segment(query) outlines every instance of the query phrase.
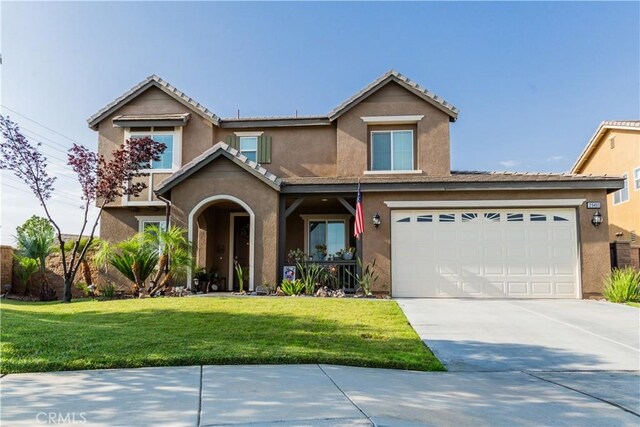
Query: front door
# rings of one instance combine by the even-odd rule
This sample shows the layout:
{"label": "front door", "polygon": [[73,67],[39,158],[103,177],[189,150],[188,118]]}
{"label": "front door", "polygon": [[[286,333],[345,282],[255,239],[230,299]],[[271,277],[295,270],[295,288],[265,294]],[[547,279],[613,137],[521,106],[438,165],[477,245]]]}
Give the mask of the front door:
{"label": "front door", "polygon": [[[245,268],[243,289],[248,292],[249,268],[250,240],[250,220],[249,216],[233,216],[233,254],[232,252],[233,259],[237,261],[244,270]],[[233,278],[232,282],[234,291],[239,291],[240,287],[234,264],[233,273]]]}

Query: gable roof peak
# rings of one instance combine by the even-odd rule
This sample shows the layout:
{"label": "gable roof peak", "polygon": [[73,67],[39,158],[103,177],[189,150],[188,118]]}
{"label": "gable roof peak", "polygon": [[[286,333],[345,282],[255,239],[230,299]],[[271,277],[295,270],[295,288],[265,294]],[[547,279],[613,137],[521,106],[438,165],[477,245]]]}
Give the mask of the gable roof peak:
{"label": "gable roof peak", "polygon": [[220,141],[189,162],[184,165],[177,171],[159,183],[159,185],[155,192],[160,195],[165,194],[174,187],[201,169],[212,161],[222,156],[233,162],[278,192],[283,181],[279,177],[267,170],[258,163],[249,159],[238,151],[222,141]]}
{"label": "gable roof peak", "polygon": [[446,101],[394,69],[390,69],[364,88],[356,93],[332,110],[328,115],[329,119],[333,121],[390,82],[393,81],[415,95],[439,109],[447,114],[452,122],[456,121],[459,111],[456,107]]}
{"label": "gable roof peak", "polygon": [[579,173],[586,162],[595,150],[599,142],[608,129],[622,129],[634,131],[640,131],[640,120],[602,120],[595,132],[588,142],[571,169],[571,173]]}
{"label": "gable roof peak", "polygon": [[152,74],[128,90],[87,119],[88,124],[93,130],[97,130],[99,123],[116,110],[136,97],[148,89],[152,86],[156,87],[187,107],[197,114],[210,121],[215,125],[219,125],[220,118],[206,107],[176,88],[165,80],[155,74]]}

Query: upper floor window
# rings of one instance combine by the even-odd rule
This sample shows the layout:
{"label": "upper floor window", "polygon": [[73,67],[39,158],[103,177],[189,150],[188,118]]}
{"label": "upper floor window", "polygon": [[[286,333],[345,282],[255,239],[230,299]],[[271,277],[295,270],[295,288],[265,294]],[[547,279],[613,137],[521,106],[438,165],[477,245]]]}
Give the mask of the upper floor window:
{"label": "upper floor window", "polygon": [[129,138],[134,139],[149,137],[157,142],[165,144],[166,148],[161,156],[160,160],[151,162],[149,169],[156,170],[172,170],[174,165],[174,151],[175,127],[152,127],[150,128],[131,128]]}
{"label": "upper floor window", "polygon": [[395,130],[391,131],[371,131],[371,170],[376,171],[408,171],[414,169],[414,157],[413,130]]}
{"label": "upper floor window", "polygon": [[636,191],[640,191],[640,167],[639,167],[634,170],[634,186]]}
{"label": "upper floor window", "polygon": [[239,151],[250,160],[256,162],[257,160],[258,136],[239,136]]}
{"label": "upper floor window", "polygon": [[624,180],[624,184],[623,188],[613,193],[613,204],[615,205],[628,201],[629,197],[629,192],[628,179],[627,174],[623,174]]}

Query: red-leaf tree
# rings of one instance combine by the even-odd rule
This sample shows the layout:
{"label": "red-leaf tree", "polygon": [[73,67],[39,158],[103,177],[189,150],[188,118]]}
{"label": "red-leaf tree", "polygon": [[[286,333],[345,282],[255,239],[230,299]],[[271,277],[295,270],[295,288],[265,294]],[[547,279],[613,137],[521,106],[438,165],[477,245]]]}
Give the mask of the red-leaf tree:
{"label": "red-leaf tree", "polygon": [[[34,145],[21,133],[18,125],[7,117],[0,115],[0,131],[4,139],[0,144],[0,168],[11,172],[30,188],[42,206],[47,217],[56,230],[62,259],[64,279],[63,301],[70,302],[72,297],[71,292],[74,279],[91,244],[104,207],[123,196],[137,196],[147,187],[142,181],[134,182],[134,178],[149,175],[142,171],[149,167],[152,160],[158,161],[166,146],[147,137],[127,140],[110,154],[109,158],[76,144],[69,149],[68,164],[75,173],[80,184],[83,207],[83,222],[79,233],[70,251],[66,249],[60,228],[51,215],[47,204],[53,193],[56,178],[47,172],[47,159],[41,152],[39,143]],[[92,224],[89,220],[89,209],[94,202],[98,208],[98,214]],[[87,244],[80,245],[80,240],[86,230],[90,230]]]}

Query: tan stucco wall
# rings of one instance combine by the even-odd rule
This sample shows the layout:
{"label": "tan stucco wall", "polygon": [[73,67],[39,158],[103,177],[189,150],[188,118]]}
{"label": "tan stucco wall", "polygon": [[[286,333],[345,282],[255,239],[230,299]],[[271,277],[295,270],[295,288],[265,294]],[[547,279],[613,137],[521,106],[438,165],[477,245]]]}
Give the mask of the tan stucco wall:
{"label": "tan stucco wall", "polygon": [[[186,163],[213,145],[213,134],[212,125],[188,108],[157,88],[152,87],[128,103],[122,106],[100,122],[98,130],[98,152],[109,158],[111,152],[119,147],[124,141],[124,128],[113,127],[113,118],[118,115],[129,114],[158,114],[181,113],[191,113],[191,118],[182,131],[182,164]],[[118,200],[112,205],[120,205],[122,201]]]}
{"label": "tan stucco wall", "polygon": [[[606,195],[604,190],[567,191],[559,190],[557,191],[483,191],[439,192],[369,193],[363,193],[363,203],[365,228],[363,242],[363,263],[370,263],[376,258],[376,266],[380,275],[377,285],[379,292],[390,291],[389,286],[393,286],[391,274],[391,247],[390,210],[383,202],[388,201],[433,200],[499,200],[563,198],[583,198],[590,201],[600,201],[604,204]],[[579,227],[578,234],[581,248],[582,290],[584,299],[600,295],[603,289],[602,280],[610,271],[608,235],[605,225],[598,228],[592,227],[591,220],[594,211],[586,209],[586,203],[578,209]],[[378,229],[372,228],[371,219],[376,212],[380,214],[382,223]],[[606,207],[601,210],[605,220],[608,216]]]}
{"label": "tan stucco wall", "polygon": [[[634,169],[640,168],[640,131],[610,129],[599,139],[599,143],[587,162],[576,172],[579,173],[600,175],[605,174],[621,176],[626,173],[628,178],[629,194],[629,201],[613,206],[613,193],[606,198],[609,209],[609,241],[620,240],[630,241],[631,237],[631,231],[635,230],[640,235],[640,189],[634,188],[633,175]],[[615,138],[615,148],[611,148],[610,141],[611,137]]]}
{"label": "tan stucco wall", "polygon": [[[277,219],[278,209],[278,193],[270,187],[227,159],[220,158],[215,160],[192,176],[179,184],[171,190],[172,210],[172,221],[177,226],[188,227],[189,215],[198,203],[211,196],[224,195],[233,196],[245,202],[255,214],[255,269],[254,286],[260,285],[264,281],[274,284],[276,279],[278,223]],[[203,207],[193,215],[195,219],[207,207]],[[199,242],[193,241],[196,246]]]}
{"label": "tan stucco wall", "polygon": [[101,216],[100,223],[100,238],[114,243],[127,239],[139,231],[139,223],[136,216],[155,216],[164,217],[166,212],[164,207],[152,208],[142,208],[136,207],[132,208],[118,207],[112,208],[105,208]]}
{"label": "tan stucco wall", "polygon": [[[359,176],[369,169],[368,158],[368,134],[370,130],[360,117],[371,116],[424,115],[424,118],[417,123],[417,134],[413,137],[417,138],[417,166],[424,174],[444,176],[450,174],[449,116],[433,106],[394,83],[390,83],[337,119],[337,176]],[[396,129],[406,129],[407,125],[397,125]]]}
{"label": "tan stucco wall", "polygon": [[215,134],[216,142],[221,141],[225,142],[227,136],[232,135],[236,132],[263,132],[271,137],[272,142],[271,163],[261,165],[279,177],[304,176],[334,176],[336,172],[336,128],[333,124],[326,126],[319,126],[288,128],[240,129],[217,128]]}

